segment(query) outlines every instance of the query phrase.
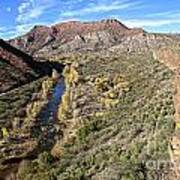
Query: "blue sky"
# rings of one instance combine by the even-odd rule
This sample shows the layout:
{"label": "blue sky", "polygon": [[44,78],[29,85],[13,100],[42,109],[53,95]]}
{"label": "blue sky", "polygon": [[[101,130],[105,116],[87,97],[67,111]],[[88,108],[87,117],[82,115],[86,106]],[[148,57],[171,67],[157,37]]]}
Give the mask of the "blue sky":
{"label": "blue sky", "polygon": [[52,25],[61,22],[73,20],[88,21],[93,21],[108,18],[115,18],[119,20],[129,27],[141,27],[150,32],[155,32],[180,33],[180,0],[0,0],[0,38],[9,39],[23,34],[27,32],[35,25]]}

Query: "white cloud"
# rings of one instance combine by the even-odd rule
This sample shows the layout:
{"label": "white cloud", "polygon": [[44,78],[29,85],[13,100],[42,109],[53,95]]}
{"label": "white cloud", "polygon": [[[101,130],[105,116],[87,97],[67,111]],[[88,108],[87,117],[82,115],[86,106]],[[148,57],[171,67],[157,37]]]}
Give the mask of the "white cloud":
{"label": "white cloud", "polygon": [[[18,8],[18,14],[16,18],[16,26],[14,27],[14,31],[16,35],[17,36],[21,35],[29,31],[34,25],[45,24],[46,24],[47,26],[48,22],[40,23],[40,16],[46,13],[51,9],[56,6],[57,3],[56,0],[22,0]],[[47,21],[46,19],[43,21]]]}
{"label": "white cloud", "polygon": [[164,11],[166,12],[161,12],[153,13],[146,15],[146,17],[153,18],[175,18],[180,17],[180,12],[174,11]]}
{"label": "white cloud", "polygon": [[25,33],[35,25],[36,24],[20,24],[22,25],[17,25],[15,29],[16,30],[16,34],[24,34]]}
{"label": "white cloud", "polygon": [[31,29],[36,25],[48,25],[48,24],[44,22],[45,23],[41,22],[35,22],[33,23],[29,23],[17,25],[15,28],[15,31],[16,35],[21,35],[26,33],[29,32],[30,28]]}
{"label": "white cloud", "polygon": [[4,31],[4,27],[0,27],[0,31]]}
{"label": "white cloud", "polygon": [[54,24],[59,24],[61,21],[61,23],[73,21],[82,21],[82,19],[76,18],[63,18],[59,17],[61,18],[56,19],[54,22],[49,24],[51,26],[56,25]]}
{"label": "white cloud", "polygon": [[0,37],[4,39],[7,39],[11,37],[15,37],[16,33],[15,29],[10,27],[0,27]]}
{"label": "white cloud", "polygon": [[167,25],[167,26],[169,25],[180,24],[180,13],[176,11],[168,11],[164,12],[160,12],[148,14],[145,15],[144,18],[124,19],[120,18],[120,16],[118,15],[113,16],[117,18],[117,19],[121,19],[123,23],[129,27],[133,28],[134,27],[146,28],[147,27],[159,27]]}
{"label": "white cloud", "polygon": [[77,16],[84,15],[92,13],[101,13],[110,12],[110,11],[126,9],[138,7],[141,3],[136,1],[137,2],[131,2],[128,0],[124,0],[126,1],[115,1],[111,3],[103,2],[97,4],[91,3],[90,3],[88,7],[80,9],[74,10],[70,10],[62,12],[60,13],[61,17],[72,17]]}
{"label": "white cloud", "polygon": [[30,22],[35,19],[39,18],[46,10],[54,6],[55,5],[55,1],[53,0],[25,0],[19,5],[18,10],[18,15],[16,19],[17,22],[20,23],[25,23]]}
{"label": "white cloud", "polygon": [[174,18],[172,19],[176,18],[180,18],[180,12],[172,12],[168,14],[167,17],[170,18]]}
{"label": "white cloud", "polygon": [[0,36],[3,37],[4,40],[7,40],[11,38],[15,38],[16,36],[16,35],[15,31],[8,31],[5,33],[1,33],[0,31]]}
{"label": "white cloud", "polygon": [[165,25],[175,24],[179,24],[180,23],[180,19],[126,19],[128,20],[123,20],[123,21],[127,26],[132,27],[159,27]]}
{"label": "white cloud", "polygon": [[[134,10],[143,9],[144,5],[142,0],[94,0],[36,0],[22,0],[18,8],[18,14],[16,18],[16,27],[14,27],[14,33],[17,35],[21,35],[29,31],[34,25],[39,24],[40,21],[45,23],[40,24],[51,24],[47,22],[49,20],[52,24],[67,21],[86,20],[90,20],[93,14],[96,15],[101,15],[97,18],[104,16],[106,17],[110,14],[115,14],[115,16],[111,15],[108,17],[114,17],[118,19],[120,16],[121,10]],[[130,27],[144,27],[142,28],[151,27],[157,27],[165,25],[180,23],[180,12],[166,11],[168,12],[157,12],[152,14],[143,15],[143,19],[134,17],[133,19],[128,18],[121,21]],[[55,12],[60,12],[59,17],[54,17]],[[43,14],[46,14],[47,19],[41,19],[44,17]],[[11,11],[11,9],[6,9],[7,11]],[[0,28],[1,33],[3,28]],[[81,6],[85,4],[85,7]],[[52,18],[52,14],[54,15]]]}
{"label": "white cloud", "polygon": [[11,12],[12,11],[11,7],[7,7],[6,10],[7,12]]}
{"label": "white cloud", "polygon": [[7,28],[3,26],[0,26],[0,32],[3,33],[7,31]]}

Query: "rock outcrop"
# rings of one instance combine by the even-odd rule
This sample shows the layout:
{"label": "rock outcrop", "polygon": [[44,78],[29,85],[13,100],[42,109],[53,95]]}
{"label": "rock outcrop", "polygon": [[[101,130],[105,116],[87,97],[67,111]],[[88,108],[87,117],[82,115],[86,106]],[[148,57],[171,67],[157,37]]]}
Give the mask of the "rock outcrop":
{"label": "rock outcrop", "polygon": [[49,27],[43,26],[36,26],[28,33],[23,36],[10,40],[10,44],[14,46],[31,54],[37,54],[40,50],[40,54],[50,52],[57,53],[66,51],[89,50],[96,50],[101,48],[108,47],[121,43],[121,40],[126,36],[132,36],[144,33],[143,29],[130,29],[124,25],[120,22],[114,19],[107,19],[109,20],[104,20],[97,22],[93,22],[83,23],[76,21],[69,22],[57,24],[53,26]]}
{"label": "rock outcrop", "polygon": [[173,42],[177,42],[179,36],[175,36],[163,34],[154,34],[145,32],[143,29],[138,28],[134,28],[130,29],[116,19],[109,19],[96,22],[91,22],[83,23],[78,21],[74,21],[57,24],[50,27],[44,26],[36,26],[29,32],[23,36],[10,40],[9,43],[14,46],[34,56],[39,57],[51,57],[58,54],[74,52],[84,52],[90,51],[92,52],[101,50],[105,50],[116,51],[127,52],[148,51],[149,48],[158,48],[165,45],[169,45]]}

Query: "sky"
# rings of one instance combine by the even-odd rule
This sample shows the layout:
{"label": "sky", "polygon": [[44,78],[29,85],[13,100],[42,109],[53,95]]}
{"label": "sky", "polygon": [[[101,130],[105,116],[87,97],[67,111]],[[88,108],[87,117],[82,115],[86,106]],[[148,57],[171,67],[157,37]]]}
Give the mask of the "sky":
{"label": "sky", "polygon": [[147,31],[151,32],[170,33],[180,33],[180,0],[0,0],[0,38],[7,39],[13,38],[24,34],[30,30],[34,25],[45,25],[50,26],[62,22],[76,20],[85,22],[89,21],[93,21],[112,18],[116,18],[129,27],[134,27],[143,28]]}

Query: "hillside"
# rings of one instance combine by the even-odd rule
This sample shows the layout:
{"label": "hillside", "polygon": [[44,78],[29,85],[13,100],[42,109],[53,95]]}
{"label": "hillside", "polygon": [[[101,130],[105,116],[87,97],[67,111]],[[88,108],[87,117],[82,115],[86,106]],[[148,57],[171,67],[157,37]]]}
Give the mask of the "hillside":
{"label": "hillside", "polygon": [[0,76],[0,93],[11,89],[19,86],[28,82],[29,82],[38,77],[38,75],[35,70],[34,71],[26,61],[26,59],[29,59],[29,56],[23,53],[21,55],[17,50],[10,46],[2,40],[0,40],[0,69],[1,67]]}
{"label": "hillside", "polygon": [[98,50],[98,48],[103,48],[112,46],[112,45],[120,43],[121,40],[127,36],[130,36],[136,34],[142,34],[144,31],[140,29],[130,29],[118,21],[114,19],[110,19],[97,22],[83,23],[76,21],[58,24],[50,27],[42,26],[36,26],[28,33],[21,37],[19,37],[9,41],[11,45],[12,45],[31,54],[36,54],[40,51],[42,53],[46,53],[50,50],[57,53],[62,52],[69,52],[75,50]]}
{"label": "hillside", "polygon": [[54,25],[50,27],[44,26],[34,26],[31,31],[24,35],[16,38],[9,41],[9,43],[17,48],[22,50],[36,57],[41,58],[50,59],[55,56],[62,54],[65,54],[77,52],[82,53],[89,52],[110,51],[114,52],[119,51],[123,53],[130,52],[137,52],[142,51],[147,52],[147,51],[165,46],[169,46],[173,44],[178,44],[179,40],[178,35],[161,34],[157,34],[145,32],[143,29],[133,28],[132,29],[127,27],[117,20],[115,19],[109,19],[95,22],[89,22],[85,23],[76,21],[62,23]]}
{"label": "hillside", "polygon": [[[168,144],[174,130],[173,113],[174,115],[173,96],[174,90],[171,81],[173,73],[162,64],[152,58],[152,54],[129,55],[107,56],[98,56],[95,54],[88,54],[82,56],[70,57],[66,60],[79,64],[79,68],[75,66],[79,76],[78,81],[74,84],[68,78],[68,70],[63,72],[66,76],[65,82],[70,84],[66,84],[66,90],[61,103],[59,113],[57,124],[59,124],[60,132],[59,137],[54,146],[49,153],[45,152],[40,155],[37,161],[27,162],[26,166],[22,163],[18,175],[19,179],[23,179],[27,175],[33,179],[43,179],[46,175],[47,179],[55,178],[60,179],[111,179],[112,176],[115,179],[160,179],[169,169],[164,162],[169,160]],[[155,160],[162,161],[162,168],[158,169],[149,167],[148,163],[157,161]]]}
{"label": "hillside", "polygon": [[[7,42],[26,53],[32,59],[22,61],[37,73],[42,74],[36,80],[0,97],[0,112],[2,135],[0,142],[0,179],[34,180],[49,179],[60,180],[109,180],[113,179],[118,180],[178,180],[180,176],[180,171],[178,164],[180,150],[178,145],[180,133],[179,128],[179,86],[180,38],[176,35],[148,33],[141,29],[131,29],[114,19],[103,20],[103,21],[83,23],[75,21],[58,24],[50,27],[42,26],[36,26],[27,34]],[[26,69],[7,59],[3,64],[8,62],[7,68],[16,68],[20,71]],[[5,123],[4,118],[9,121]]]}
{"label": "hillside", "polygon": [[61,71],[61,65],[57,63],[42,62],[42,60],[37,61],[33,59],[34,58],[25,53],[8,44],[8,43],[2,40],[0,40],[0,70],[1,68],[0,75],[0,93],[5,92],[12,89],[28,83],[46,75],[50,75],[52,72],[53,68],[57,69]]}

